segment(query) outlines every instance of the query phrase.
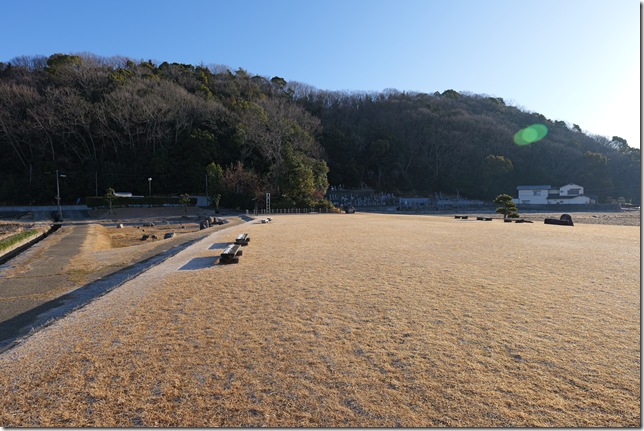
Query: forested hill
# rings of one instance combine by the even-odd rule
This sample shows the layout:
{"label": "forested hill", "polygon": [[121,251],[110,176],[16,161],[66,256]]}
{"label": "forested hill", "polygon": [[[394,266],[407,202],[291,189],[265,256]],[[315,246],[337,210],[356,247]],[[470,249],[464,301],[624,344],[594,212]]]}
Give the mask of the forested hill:
{"label": "forested hill", "polygon": [[[56,195],[55,171],[64,172],[60,192],[65,204],[77,198],[104,194],[108,187],[137,194],[203,194],[220,195],[222,205],[249,207],[255,197],[271,191],[274,206],[315,205],[329,186],[370,187],[378,191],[425,196],[438,191],[487,200],[503,192],[516,196],[517,184],[550,184],[554,186],[577,183],[604,202],[621,198],[640,204],[640,152],[618,137],[587,136],[580,128],[508,105],[502,99],[447,90],[434,94],[387,91],[380,93],[350,93],[322,91],[300,83],[254,76],[241,69],[234,72],[222,66],[211,67],[134,61],[126,58],[55,54],[49,57],[21,57],[0,65],[0,204],[52,204]],[[516,145],[513,138],[518,131],[533,124],[544,124],[549,131],[543,139],[528,145]]]}
{"label": "forested hill", "polygon": [[[407,193],[441,191],[461,194],[473,198],[491,199],[501,192],[516,196],[516,186],[549,184],[557,187],[571,183],[584,185],[587,194],[596,194],[603,202],[621,197],[638,203],[640,194],[640,150],[629,146],[625,140],[617,136],[608,139],[600,136],[587,136],[577,124],[570,127],[563,121],[552,121],[537,113],[531,113],[506,104],[503,99],[448,91],[433,94],[389,92],[367,95],[312,92],[299,100],[314,115],[321,119],[323,130],[320,140],[328,155],[330,183],[356,185],[364,183],[379,190],[399,191]],[[545,138],[529,145],[518,145],[513,138],[522,129],[535,124],[545,124],[548,132]]]}

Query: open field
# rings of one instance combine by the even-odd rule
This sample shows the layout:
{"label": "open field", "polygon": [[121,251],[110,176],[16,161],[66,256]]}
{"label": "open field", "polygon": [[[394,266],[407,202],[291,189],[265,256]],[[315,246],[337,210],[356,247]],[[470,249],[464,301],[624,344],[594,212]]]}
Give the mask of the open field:
{"label": "open field", "polygon": [[[455,220],[449,217],[354,214],[276,216],[272,224],[245,223],[215,233],[80,310],[46,328],[0,356],[0,426],[181,426],[358,427],[411,426],[493,427],[497,426],[600,427],[640,426],[640,227],[579,224],[573,227]],[[240,232],[250,233],[251,241],[238,265],[213,265],[216,256]]]}

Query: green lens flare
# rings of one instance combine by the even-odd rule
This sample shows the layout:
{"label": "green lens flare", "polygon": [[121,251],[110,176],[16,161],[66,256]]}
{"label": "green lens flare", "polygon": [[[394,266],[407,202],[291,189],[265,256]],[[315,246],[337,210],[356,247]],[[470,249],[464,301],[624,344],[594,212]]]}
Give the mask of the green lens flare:
{"label": "green lens flare", "polygon": [[528,145],[532,143],[536,142],[544,138],[548,134],[548,129],[545,125],[541,124],[534,124],[518,131],[514,136],[514,141],[517,145],[521,146]]}

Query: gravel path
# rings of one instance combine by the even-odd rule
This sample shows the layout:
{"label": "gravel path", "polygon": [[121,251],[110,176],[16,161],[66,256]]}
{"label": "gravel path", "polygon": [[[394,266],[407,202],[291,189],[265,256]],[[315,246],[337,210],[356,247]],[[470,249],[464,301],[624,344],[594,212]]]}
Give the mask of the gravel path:
{"label": "gravel path", "polygon": [[27,334],[33,325],[42,326],[44,317],[61,314],[54,310],[87,302],[88,295],[106,289],[95,285],[98,279],[109,284],[109,277],[129,277],[133,275],[123,275],[123,270],[132,267],[128,274],[143,270],[136,267],[144,262],[149,262],[159,255],[162,259],[175,248],[180,248],[184,244],[206,237],[216,231],[238,224],[242,221],[235,218],[227,224],[209,229],[180,235],[173,238],[144,245],[110,250],[113,255],[111,259],[107,259],[99,270],[86,271],[77,265],[73,265],[83,254],[82,250],[84,242],[92,230],[90,224],[68,224],[17,257],[0,266],[0,343],[7,344],[2,340],[11,339]]}

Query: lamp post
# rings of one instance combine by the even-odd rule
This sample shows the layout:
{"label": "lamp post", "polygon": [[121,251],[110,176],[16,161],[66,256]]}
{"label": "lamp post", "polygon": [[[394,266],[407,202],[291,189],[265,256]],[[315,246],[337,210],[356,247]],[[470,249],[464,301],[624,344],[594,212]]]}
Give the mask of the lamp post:
{"label": "lamp post", "polygon": [[60,192],[59,181],[59,177],[64,177],[65,179],[66,175],[61,174],[60,175],[58,170],[56,170],[56,178],[57,194],[57,198],[59,217],[60,221],[62,221],[62,212]]}
{"label": "lamp post", "polygon": [[152,178],[148,178],[149,188],[149,197],[151,197],[151,184]]}

